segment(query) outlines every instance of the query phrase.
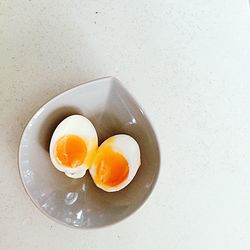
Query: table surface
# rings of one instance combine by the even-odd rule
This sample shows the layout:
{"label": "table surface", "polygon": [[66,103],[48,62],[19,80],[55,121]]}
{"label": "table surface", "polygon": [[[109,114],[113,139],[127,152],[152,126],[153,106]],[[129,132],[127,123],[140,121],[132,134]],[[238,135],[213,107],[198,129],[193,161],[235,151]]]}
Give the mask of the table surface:
{"label": "table surface", "polygon": [[[215,250],[241,250],[250,249],[250,115],[248,108],[250,103],[250,13],[248,0],[213,0],[209,1],[143,0],[131,1],[92,0],[37,1],[1,0],[0,5],[0,104],[1,108],[0,119],[0,162],[1,166],[0,183],[0,249],[26,249],[71,249],[122,249]],[[75,230],[58,224],[50,220],[35,207],[25,192],[19,177],[17,162],[17,152],[20,138],[25,125],[33,114],[41,105],[54,96],[71,87],[92,79],[111,75],[117,77],[141,104],[152,121],[159,138],[162,159],[160,176],[153,192],[142,208],[129,218],[118,224],[97,230]]]}

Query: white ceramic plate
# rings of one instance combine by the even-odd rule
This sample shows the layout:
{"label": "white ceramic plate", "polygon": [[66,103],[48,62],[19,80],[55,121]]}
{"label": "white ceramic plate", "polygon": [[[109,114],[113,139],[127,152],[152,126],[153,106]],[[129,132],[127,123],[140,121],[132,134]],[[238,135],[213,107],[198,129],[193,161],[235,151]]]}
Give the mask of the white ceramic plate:
{"label": "white ceramic plate", "polygon": [[[59,222],[72,227],[87,228],[99,227],[111,224],[119,221],[128,216],[139,208],[144,202],[151,192],[158,176],[160,163],[160,156],[158,143],[155,134],[149,121],[140,107],[127,91],[125,90],[117,79],[111,77],[107,77],[84,84],[71,89],[57,96],[41,107],[31,119],[24,130],[19,149],[19,165],[21,178],[25,188],[32,200],[39,209],[51,218]],[[94,125],[97,131],[99,139],[99,144],[110,136],[120,133],[128,134],[135,138],[139,144],[141,151],[141,156],[142,164],[138,172],[132,182],[124,189],[118,192],[112,193],[107,193],[96,187],[88,173],[81,179],[71,179],[55,169],[51,163],[48,151],[51,137],[53,132],[56,127],[63,119],[72,114],[81,114],[87,117]]]}

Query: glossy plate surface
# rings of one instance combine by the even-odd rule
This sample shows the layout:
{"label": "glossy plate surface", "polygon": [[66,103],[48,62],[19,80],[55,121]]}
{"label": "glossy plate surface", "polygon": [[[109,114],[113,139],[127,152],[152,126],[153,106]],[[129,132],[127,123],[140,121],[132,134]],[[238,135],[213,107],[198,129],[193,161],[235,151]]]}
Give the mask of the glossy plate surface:
{"label": "glossy plate surface", "polygon": [[[160,156],[158,144],[155,134],[149,121],[142,110],[130,94],[125,90],[117,79],[111,77],[107,77],[78,86],[63,93],[55,97],[39,109],[36,114],[32,117],[24,131],[20,144],[19,151],[19,164],[20,174],[25,188],[35,205],[51,218],[59,222],[72,227],[85,228],[93,228],[105,226],[119,221],[125,218],[138,209],[144,202],[153,189],[155,183],[159,172],[160,160]],[[112,193],[107,193],[96,187],[88,172],[82,179],[72,179],[67,177],[52,166],[48,152],[50,140],[53,132],[56,127],[63,119],[72,114],[81,114],[87,117],[94,125],[97,131],[99,140],[99,145],[106,139],[111,136],[120,133],[124,133],[133,136],[137,141],[140,147],[142,164],[137,173],[133,181],[124,189],[118,192]]]}

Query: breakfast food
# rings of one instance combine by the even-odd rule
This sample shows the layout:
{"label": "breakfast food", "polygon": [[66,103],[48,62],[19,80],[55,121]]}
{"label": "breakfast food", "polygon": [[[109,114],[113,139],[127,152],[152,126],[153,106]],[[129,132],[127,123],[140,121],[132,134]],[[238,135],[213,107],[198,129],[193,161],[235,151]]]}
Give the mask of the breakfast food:
{"label": "breakfast food", "polygon": [[72,115],[63,120],[57,127],[54,132],[50,144],[50,157],[53,164],[59,171],[64,172],[66,176],[73,178],[80,178],[84,176],[88,168],[90,173],[90,174],[96,186],[107,192],[112,192],[121,190],[130,183],[136,174],[141,162],[139,145],[131,136],[123,134],[115,135],[106,140],[98,147],[98,139],[96,131],[92,123],[86,118],[80,115]]}
{"label": "breakfast food", "polygon": [[52,162],[56,169],[60,171],[65,173],[68,177],[75,178],[80,178],[84,176],[87,169],[91,166],[92,162],[97,150],[98,146],[98,140],[96,131],[92,123],[88,119],[83,116],[79,115],[72,115],[63,120],[57,127],[54,132],[50,144],[50,157]]}
{"label": "breakfast food", "polygon": [[138,144],[132,137],[128,135],[121,134],[110,137],[102,143],[97,152],[96,156],[92,165],[89,170],[94,182],[97,186],[105,191],[110,192],[118,191],[124,188],[131,182],[135,175],[141,163],[140,158],[140,150]]}

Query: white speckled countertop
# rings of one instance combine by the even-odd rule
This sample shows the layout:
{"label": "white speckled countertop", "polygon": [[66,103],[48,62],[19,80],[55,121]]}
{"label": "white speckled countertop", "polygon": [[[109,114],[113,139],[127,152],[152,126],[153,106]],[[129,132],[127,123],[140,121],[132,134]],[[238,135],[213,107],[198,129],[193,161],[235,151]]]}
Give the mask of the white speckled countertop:
{"label": "white speckled countertop", "polygon": [[[166,0],[139,0],[135,1],[87,0],[50,0],[38,1],[0,0],[0,104],[1,108],[0,121],[1,138],[0,143],[0,163],[1,167],[0,182],[0,250],[58,249],[62,250],[93,249],[121,249],[216,250],[250,250],[250,116],[248,109],[250,105],[250,13],[248,0],[213,0],[209,1],[193,0],[186,1]],[[97,230],[75,230],[55,223],[42,214],[32,203],[23,188],[19,176],[17,164],[17,149],[23,128],[33,113],[46,101],[62,91],[85,81],[109,75],[119,78],[130,92],[137,98],[153,122],[160,141],[162,158],[161,171],[155,190],[142,208],[126,220],[113,226]]]}

